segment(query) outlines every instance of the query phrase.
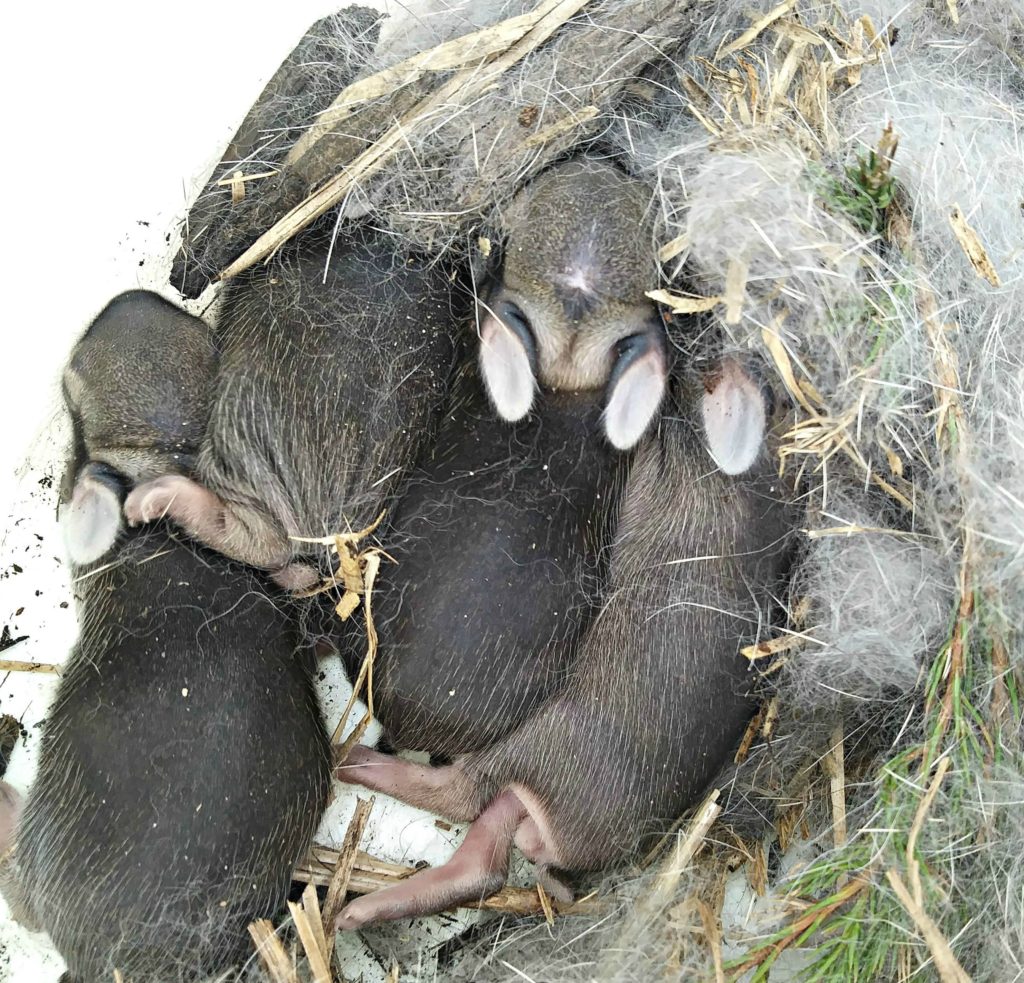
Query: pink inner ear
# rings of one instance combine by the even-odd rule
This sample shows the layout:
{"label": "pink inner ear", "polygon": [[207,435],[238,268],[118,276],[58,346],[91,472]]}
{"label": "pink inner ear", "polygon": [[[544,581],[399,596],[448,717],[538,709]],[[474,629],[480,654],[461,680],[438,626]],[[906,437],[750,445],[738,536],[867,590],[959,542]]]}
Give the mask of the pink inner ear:
{"label": "pink inner ear", "polygon": [[647,430],[658,411],[665,393],[667,372],[664,355],[658,346],[652,345],[649,350],[630,364],[616,380],[607,401],[604,416],[605,431],[610,443],[618,450],[627,450],[635,445]]}
{"label": "pink inner ear", "polygon": [[529,355],[518,336],[495,316],[489,313],[481,321],[479,362],[482,376],[488,392],[496,411],[505,421],[514,422],[525,417],[531,409],[534,396],[535,382]]}
{"label": "pink inner ear", "polygon": [[121,505],[117,493],[107,485],[83,474],[76,482],[71,501],[62,523],[67,550],[73,562],[82,565],[93,562],[101,557],[111,548],[121,530]]}
{"label": "pink inner ear", "polygon": [[721,470],[727,475],[737,475],[746,471],[755,463],[763,444],[766,427],[765,401],[757,382],[736,362],[730,359],[723,363],[720,377],[711,391],[704,395],[702,403],[703,420],[710,454]]}

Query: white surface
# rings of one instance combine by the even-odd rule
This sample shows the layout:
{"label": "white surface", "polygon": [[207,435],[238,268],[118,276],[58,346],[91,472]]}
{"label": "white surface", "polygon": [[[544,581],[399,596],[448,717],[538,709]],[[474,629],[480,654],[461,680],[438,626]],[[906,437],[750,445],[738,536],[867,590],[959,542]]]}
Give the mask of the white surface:
{"label": "white surface", "polygon": [[[2,69],[9,116],[5,141],[3,268],[7,281],[6,350],[0,381],[0,618],[14,636],[30,636],[0,658],[62,663],[76,637],[74,604],[54,515],[65,437],[59,406],[59,372],[76,337],[110,297],[134,286],[156,289],[177,300],[166,286],[177,221],[262,87],[310,23],[341,5],[320,0],[297,0],[269,7],[178,0],[175,4],[108,3],[51,7],[14,5],[5,16]],[[452,848],[430,817],[396,804],[377,802],[366,848],[391,861],[442,861]],[[6,778],[25,791],[34,773],[39,730],[55,687],[56,677],[0,673],[0,711],[19,717],[25,729]],[[53,983],[62,967],[44,936],[31,935],[12,922],[0,901],[0,980],[15,983]],[[383,979],[384,970],[350,937],[341,946],[349,974]],[[352,794],[341,789],[319,839],[339,843],[353,807]],[[337,664],[324,687],[326,720],[333,729],[348,689]],[[402,16],[402,5],[388,0],[360,0]],[[440,922],[430,934],[437,942]]]}

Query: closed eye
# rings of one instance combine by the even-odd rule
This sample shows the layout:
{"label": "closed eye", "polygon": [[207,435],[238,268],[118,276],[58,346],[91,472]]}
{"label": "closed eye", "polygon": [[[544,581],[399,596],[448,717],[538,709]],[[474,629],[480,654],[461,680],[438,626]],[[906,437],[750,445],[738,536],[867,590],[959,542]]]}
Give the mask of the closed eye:
{"label": "closed eye", "polygon": [[532,366],[536,366],[536,340],[528,319],[519,307],[511,301],[504,300],[496,306],[495,312],[503,323],[517,336],[527,353]]}

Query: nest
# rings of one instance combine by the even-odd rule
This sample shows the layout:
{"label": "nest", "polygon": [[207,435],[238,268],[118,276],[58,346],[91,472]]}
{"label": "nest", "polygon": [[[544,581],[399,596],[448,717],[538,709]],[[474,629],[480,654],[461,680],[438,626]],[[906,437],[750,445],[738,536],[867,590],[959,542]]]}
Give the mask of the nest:
{"label": "nest", "polygon": [[[780,469],[809,488],[805,546],[784,633],[745,651],[765,679],[766,699],[719,788],[639,866],[599,886],[596,896],[562,913],[540,892],[510,889],[484,906],[542,919],[485,930],[448,964],[451,979],[765,979],[795,951],[806,979],[1024,979],[1024,911],[1021,724],[1024,533],[1024,212],[1024,13],[1019,3],[789,0],[751,12],[744,3],[688,0],[543,0],[535,6],[480,5],[493,20],[466,34],[456,17],[409,59],[392,62],[377,49],[378,15],[354,7],[314,26],[253,108],[190,215],[171,281],[189,296],[260,263],[311,222],[365,215],[424,250],[455,250],[476,261],[501,232],[503,210],[518,190],[549,163],[578,150],[608,155],[651,185],[658,214],[655,251],[664,276],[649,294],[671,318],[689,346],[758,352],[798,412],[780,454]],[[293,938],[254,925],[261,961],[274,980],[297,980],[295,953],[305,954],[311,979],[331,979],[330,915],[347,890],[368,890],[406,872],[358,853],[368,803],[359,808],[339,855],[317,849],[299,876],[329,887],[323,912],[313,891],[293,907]],[[737,915],[734,896],[746,879],[759,917]],[[353,580],[350,609],[370,593]]]}

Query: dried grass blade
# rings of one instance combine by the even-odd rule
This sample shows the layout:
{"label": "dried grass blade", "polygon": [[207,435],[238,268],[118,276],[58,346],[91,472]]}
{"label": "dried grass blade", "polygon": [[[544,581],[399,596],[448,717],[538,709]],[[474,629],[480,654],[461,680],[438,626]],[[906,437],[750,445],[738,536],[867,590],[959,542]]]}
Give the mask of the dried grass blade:
{"label": "dried grass blade", "polygon": [[797,0],[783,0],[785,1],[752,22],[751,26],[737,37],[734,41],[719,50],[715,58],[716,62],[748,46],[768,27],[793,9]]}
{"label": "dried grass blade", "polygon": [[[675,314],[691,314],[709,312],[724,301],[722,296],[705,297],[675,294],[663,289],[659,289],[645,292],[646,296],[657,303],[667,307]],[[678,239],[669,244],[671,246],[680,241]]]}
{"label": "dried grass blade", "polygon": [[321,113],[317,120],[294,145],[285,159],[285,165],[292,165],[338,123],[344,120],[353,106],[382,97],[415,81],[426,73],[435,73],[462,68],[472,62],[478,62],[504,50],[521,39],[558,0],[550,0],[529,13],[507,19],[489,27],[461,36],[414,55],[396,65],[354,82],[341,91],[328,108]]}

